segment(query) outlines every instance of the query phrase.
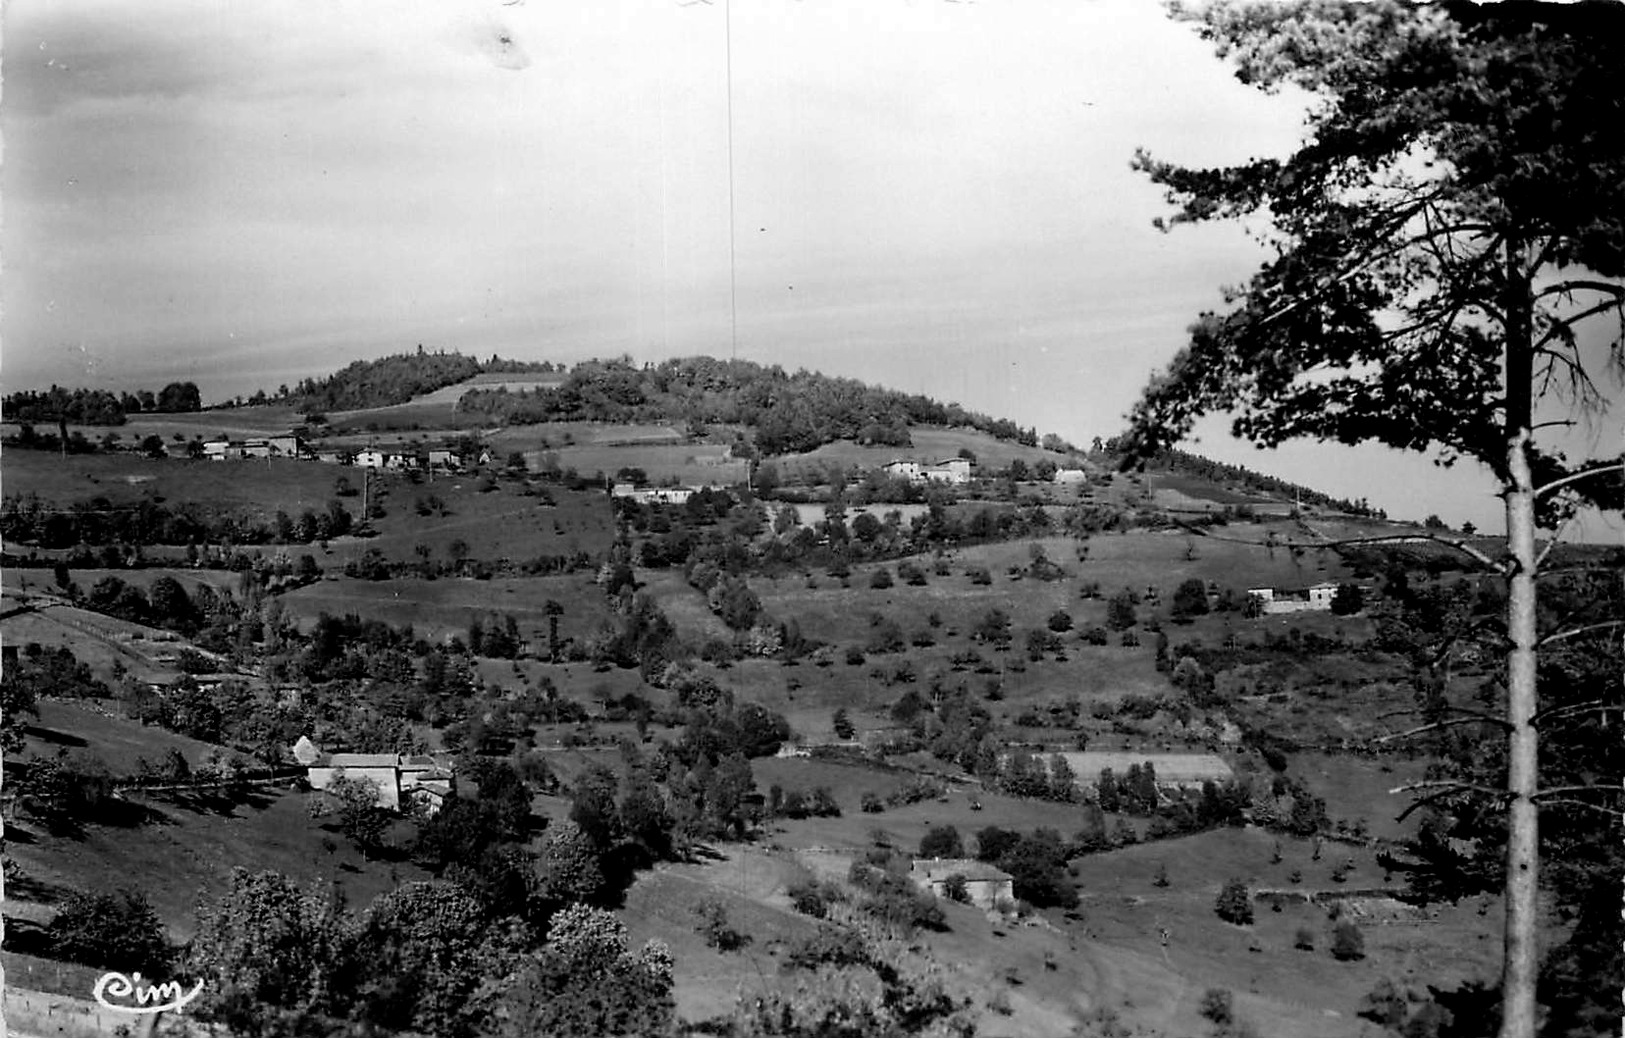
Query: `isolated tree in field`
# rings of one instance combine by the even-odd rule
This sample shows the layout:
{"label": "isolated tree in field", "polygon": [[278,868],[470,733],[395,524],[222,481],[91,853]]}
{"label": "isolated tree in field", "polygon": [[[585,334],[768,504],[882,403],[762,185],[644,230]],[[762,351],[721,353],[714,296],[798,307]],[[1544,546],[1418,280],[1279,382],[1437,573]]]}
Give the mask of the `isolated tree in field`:
{"label": "isolated tree in field", "polygon": [[1107,626],[1116,631],[1124,631],[1134,626],[1138,621],[1133,594],[1125,589],[1109,599],[1107,609]]}
{"label": "isolated tree in field", "polygon": [[[1317,3],[1220,4],[1176,14],[1193,21],[1246,82],[1268,91],[1290,83],[1314,96],[1304,145],[1286,159],[1260,159],[1224,170],[1184,168],[1139,153],[1134,161],[1180,208],[1170,223],[1256,218],[1273,226],[1272,256],[1246,286],[1229,293],[1230,311],[1200,316],[1188,345],[1147,389],[1132,417],[1130,452],[1138,457],[1178,442],[1202,413],[1231,410],[1235,435],[1268,447],[1303,436],[1432,453],[1442,463],[1471,458],[1492,472],[1506,504],[1507,551],[1498,558],[1441,531],[1432,534],[1506,579],[1506,713],[1497,723],[1508,735],[1507,811],[1503,1038],[1534,1034],[1539,804],[1560,796],[1611,811],[1594,795],[1538,787],[1536,653],[1541,642],[1614,630],[1618,616],[1541,637],[1536,621],[1537,529],[1554,530],[1582,503],[1617,508],[1619,484],[1598,461],[1569,459],[1551,442],[1553,431],[1601,414],[1611,399],[1595,379],[1616,378],[1625,359],[1625,211],[1619,203],[1625,168],[1625,65],[1616,57],[1625,8]],[[1430,794],[1447,799],[1473,790],[1440,784]]]}
{"label": "isolated tree in field", "polygon": [[1363,958],[1365,954],[1363,934],[1353,921],[1345,919],[1338,922],[1334,928],[1331,949],[1332,956],[1340,961],[1351,961]]}
{"label": "isolated tree in field", "polygon": [[955,826],[937,826],[929,829],[921,841],[919,852],[920,858],[946,858],[957,859],[965,856],[961,835]]}
{"label": "isolated tree in field", "polygon": [[1215,902],[1215,913],[1222,919],[1237,925],[1250,925],[1254,919],[1251,895],[1245,883],[1238,879],[1231,879],[1223,886]]}
{"label": "isolated tree in field", "polygon": [[544,613],[547,617],[549,636],[549,659],[555,662],[558,660],[559,652],[558,626],[559,618],[564,612],[563,606],[555,600],[549,598],[544,605]]}
{"label": "isolated tree in field", "polygon": [[1187,622],[1195,617],[1207,614],[1209,609],[1205,583],[1200,578],[1191,578],[1181,583],[1176,589],[1171,602],[1172,618],[1177,622]]}
{"label": "isolated tree in field", "polygon": [[855,729],[844,706],[836,710],[833,717],[833,731],[837,738],[844,740],[851,740],[855,734]]}

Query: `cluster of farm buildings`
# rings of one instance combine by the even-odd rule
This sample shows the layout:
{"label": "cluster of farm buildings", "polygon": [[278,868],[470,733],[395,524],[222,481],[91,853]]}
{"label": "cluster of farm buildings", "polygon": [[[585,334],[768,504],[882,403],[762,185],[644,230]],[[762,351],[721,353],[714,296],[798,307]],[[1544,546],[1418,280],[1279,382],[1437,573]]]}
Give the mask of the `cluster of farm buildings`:
{"label": "cluster of farm buildings", "polygon": [[[224,461],[282,458],[308,460],[333,464],[346,464],[377,471],[395,471],[432,470],[453,471],[461,467],[467,460],[454,450],[442,448],[388,451],[373,447],[355,451],[328,450],[312,451],[294,434],[236,440],[222,439],[204,441],[202,454],[206,460]],[[482,451],[477,460],[481,465],[490,461],[489,451]]]}

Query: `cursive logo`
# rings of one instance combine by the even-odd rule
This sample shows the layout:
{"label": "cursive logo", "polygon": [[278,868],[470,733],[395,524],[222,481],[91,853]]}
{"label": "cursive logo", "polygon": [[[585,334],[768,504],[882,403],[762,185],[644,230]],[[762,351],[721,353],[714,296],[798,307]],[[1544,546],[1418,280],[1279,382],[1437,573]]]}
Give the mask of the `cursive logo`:
{"label": "cursive logo", "polygon": [[[184,991],[179,982],[169,981],[160,983],[144,982],[141,974],[136,972],[128,976],[114,971],[101,976],[95,984],[93,994],[95,1001],[107,1008],[142,1014],[153,1014],[169,1011],[179,1011],[202,992],[203,981],[199,980],[189,992]],[[109,1001],[110,998],[126,1001]]]}

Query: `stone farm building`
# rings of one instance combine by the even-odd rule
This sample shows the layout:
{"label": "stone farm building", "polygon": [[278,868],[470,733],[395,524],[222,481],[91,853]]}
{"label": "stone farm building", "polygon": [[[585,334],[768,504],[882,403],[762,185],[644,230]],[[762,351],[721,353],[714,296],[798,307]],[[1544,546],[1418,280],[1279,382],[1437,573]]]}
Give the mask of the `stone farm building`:
{"label": "stone farm building", "polygon": [[1299,591],[1285,591],[1272,588],[1248,588],[1248,595],[1256,597],[1262,602],[1263,612],[1267,614],[1277,614],[1314,611],[1330,611],[1338,586],[1333,583],[1320,583]]}
{"label": "stone farm building", "polygon": [[413,756],[394,754],[324,753],[305,736],[294,747],[294,758],[307,768],[307,780],[313,789],[324,790],[341,775],[354,780],[370,780],[378,787],[378,806],[397,811],[415,800],[423,801],[430,813],[437,811],[451,791],[451,772],[427,755]]}
{"label": "stone farm building", "polygon": [[299,456],[301,446],[296,436],[290,434],[270,436],[262,438],[237,440],[219,439],[206,441],[203,446],[204,456],[207,460],[220,461],[273,458],[294,458]]}
{"label": "stone farm building", "polygon": [[1072,769],[1080,786],[1089,789],[1097,783],[1102,770],[1110,768],[1116,778],[1125,777],[1131,765],[1152,764],[1159,787],[1200,788],[1203,782],[1210,781],[1221,784],[1234,779],[1234,773],[1225,761],[1213,754],[1152,753],[1129,751],[1081,751],[1059,753]]}
{"label": "stone farm building", "polygon": [[945,897],[944,888],[949,877],[957,874],[964,877],[970,903],[985,910],[992,910],[1002,900],[1013,904],[1013,876],[987,863],[972,859],[955,859],[933,858],[913,860],[910,877],[920,888],[939,897]]}
{"label": "stone farm building", "polygon": [[892,477],[906,479],[913,483],[937,482],[960,484],[971,482],[971,463],[968,459],[955,457],[931,463],[924,463],[913,461],[894,461],[884,466],[884,471]]}

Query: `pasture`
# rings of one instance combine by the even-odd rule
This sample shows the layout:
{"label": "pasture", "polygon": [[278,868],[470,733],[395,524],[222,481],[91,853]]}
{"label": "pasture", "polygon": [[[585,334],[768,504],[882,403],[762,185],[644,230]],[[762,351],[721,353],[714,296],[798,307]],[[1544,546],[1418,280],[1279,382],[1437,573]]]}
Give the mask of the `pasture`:
{"label": "pasture", "polygon": [[475,579],[457,578],[368,581],[351,578],[328,579],[283,595],[280,599],[288,616],[307,628],[321,612],[340,617],[349,613],[399,626],[410,624],[420,637],[442,642],[454,636],[466,637],[471,618],[493,614],[514,616],[522,636],[546,644],[548,625],[545,607],[548,600],[556,600],[566,609],[559,622],[559,638],[587,638],[609,614],[608,601],[585,574],[547,577]]}
{"label": "pasture", "polygon": [[4,601],[5,615],[0,621],[0,637],[6,645],[25,646],[32,642],[45,646],[66,646],[102,681],[112,681],[119,670],[140,681],[169,681],[178,674],[169,659],[186,643],[171,632],[124,621],[64,604],[56,596],[44,597],[31,591],[24,596],[12,592],[10,582],[21,578],[20,574],[49,572],[12,570],[6,574],[8,586]]}
{"label": "pasture", "polygon": [[1058,465],[1066,465],[1070,456],[996,438],[980,431],[964,427],[947,428],[931,426],[916,426],[909,429],[912,448],[885,445],[861,446],[852,441],[843,440],[823,445],[810,452],[774,456],[763,460],[773,463],[783,476],[826,473],[833,464],[843,467],[878,468],[896,460],[938,461],[959,456],[960,449],[970,450],[975,455],[974,476],[987,469],[1004,469],[1016,458],[1030,465],[1046,459]]}
{"label": "pasture", "polygon": [[7,859],[33,881],[51,887],[88,891],[136,890],[146,894],[174,939],[184,940],[194,932],[199,896],[225,892],[233,866],[276,870],[302,883],[334,888],[352,905],[364,905],[374,897],[407,881],[428,878],[426,872],[407,862],[368,861],[345,838],[332,837],[308,817],[305,794],[281,787],[258,787],[246,802],[189,794],[129,794],[130,802],[145,810],[149,821],[135,826],[88,826],[76,837],[51,836],[31,823],[7,822]]}
{"label": "pasture", "polygon": [[267,519],[280,510],[296,516],[305,509],[324,510],[332,496],[336,467],[295,460],[268,459],[218,462],[176,459],[155,460],[132,455],[71,455],[66,458],[44,451],[10,450],[5,451],[5,491],[8,496],[36,494],[45,501],[66,504],[105,496],[114,506],[135,504],[145,499],[172,507],[192,503],[207,512],[239,512]]}
{"label": "pasture", "polygon": [[[135,775],[140,758],[157,764],[172,751],[178,751],[192,764],[197,764],[219,747],[160,728],[126,720],[117,701],[84,701],[45,699],[37,703],[38,717],[29,721],[24,757],[48,758],[65,749],[70,754],[89,754],[101,759],[115,776]],[[231,751],[231,755],[242,756],[252,761],[252,757]]]}

